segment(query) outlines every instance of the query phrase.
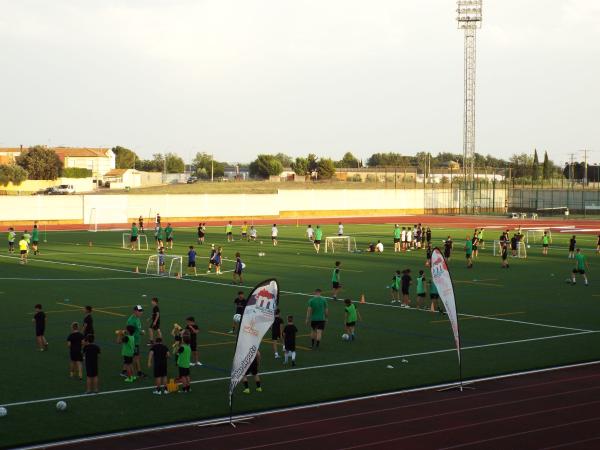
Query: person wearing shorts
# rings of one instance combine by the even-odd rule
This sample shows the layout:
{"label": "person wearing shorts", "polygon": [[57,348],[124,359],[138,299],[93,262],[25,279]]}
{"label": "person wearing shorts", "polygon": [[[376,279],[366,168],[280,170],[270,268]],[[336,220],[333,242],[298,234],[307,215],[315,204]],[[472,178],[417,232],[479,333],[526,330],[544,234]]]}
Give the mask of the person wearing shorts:
{"label": "person wearing shorts", "polygon": [[244,263],[242,262],[240,252],[236,252],[235,257],[236,255],[236,260],[234,269],[233,274],[233,279],[232,283],[242,285],[243,283],[243,275]]}
{"label": "person wearing shorts", "polygon": [[173,247],[173,229],[171,223],[168,223],[167,226],[164,231],[165,231],[166,240],[168,249],[172,249]]}
{"label": "person wearing shorts", "polygon": [[260,351],[257,350],[256,356],[253,361],[248,368],[242,380],[244,387],[243,394],[250,394],[248,379],[248,375],[253,375],[256,385],[256,392],[262,392],[261,381],[259,374],[259,367],[261,356]]}
{"label": "person wearing shorts", "polygon": [[136,244],[138,241],[138,235],[139,231],[134,221],[131,226],[130,237],[130,250],[134,251],[136,246]]}
{"label": "person wearing shorts", "polygon": [[187,255],[188,257],[188,273],[192,271],[195,276],[197,276],[196,262],[196,258],[197,254],[193,246],[189,246],[189,250]]}
{"label": "person wearing shorts", "polygon": [[136,330],[134,326],[128,324],[125,331],[117,333],[117,343],[121,344],[121,355],[123,358],[123,370],[126,375],[125,382],[134,382],[137,378],[134,372],[133,362],[135,353],[135,340],[134,335]]}
{"label": "person wearing shorts", "polygon": [[197,336],[199,332],[199,328],[195,321],[195,317],[191,316],[186,319],[186,325],[185,329],[187,333],[190,337],[190,342],[189,342],[191,353],[190,362],[189,366],[202,366],[202,362],[199,362],[197,342]]}
{"label": "person wearing shorts", "polygon": [[309,299],[305,324],[308,325],[310,320],[311,332],[311,348],[319,348],[328,314],[327,300],[321,295],[321,289],[316,289],[313,296]]}
{"label": "person wearing shorts", "polygon": [[244,221],[241,227],[241,236],[242,240],[248,240],[248,226],[246,221]]}
{"label": "person wearing shorts", "polygon": [[580,248],[577,248],[575,255],[575,267],[572,272],[572,276],[571,281],[574,286],[576,283],[576,275],[579,274],[583,277],[585,286],[588,286],[588,281],[586,273],[586,269],[588,266],[585,255],[582,254]]}
{"label": "person wearing shorts", "polygon": [[227,225],[226,226],[226,234],[227,242],[229,242],[233,241],[233,228],[232,221],[229,221]]}
{"label": "person wearing shorts", "polygon": [[292,363],[291,361],[292,366],[296,366],[296,335],[298,331],[297,327],[293,324],[293,316],[289,315],[287,318],[287,325],[283,328],[284,350],[284,364],[287,364],[289,356],[291,357]]}
{"label": "person wearing shorts", "polygon": [[472,268],[473,266],[473,258],[472,260],[473,252],[473,242],[470,237],[470,236],[467,235],[465,245],[465,253],[467,264],[467,268]]}
{"label": "person wearing shorts", "polygon": [[547,231],[544,231],[544,234],[542,238],[542,254],[544,255],[548,255],[548,251],[550,240],[550,238]]}
{"label": "person wearing shorts", "polygon": [[336,260],[335,264],[335,268],[333,269],[332,276],[332,296],[333,300],[337,300],[337,295],[342,286],[340,282],[341,278],[341,272],[340,274],[341,266],[341,262]]}
{"label": "person wearing shorts", "polygon": [[43,312],[41,303],[34,306],[34,316],[32,320],[35,325],[35,332],[36,340],[38,347],[39,351],[46,351],[48,348],[48,343],[45,338],[46,318],[46,314]]}
{"label": "person wearing shorts", "polygon": [[431,280],[429,284],[430,299],[431,303],[430,310],[431,312],[435,312],[437,311],[441,313],[442,311],[439,305],[439,294],[436,286],[433,280]]}
{"label": "person wearing shorts", "polygon": [[282,328],[283,322],[280,315],[280,310],[278,307],[275,311],[275,315],[273,324],[271,330],[271,338],[273,349],[275,359],[278,359],[280,356],[278,352],[278,344],[280,343],[282,334]]}
{"label": "person wearing shorts", "polygon": [[20,263],[23,264],[27,264],[27,258],[29,245],[26,240],[23,236],[19,241],[20,259]]}
{"label": "person wearing shorts", "polygon": [[315,230],[314,237],[313,245],[317,254],[319,253],[320,249],[320,245],[322,240],[323,232],[319,225],[317,225]]}
{"label": "person wearing shorts", "polygon": [[508,246],[506,242],[507,241],[504,241],[501,246],[501,254],[502,264],[502,268],[509,268],[509,265],[507,261],[508,255]]}
{"label": "person wearing shorts", "polygon": [[576,241],[576,237],[574,234],[571,239],[569,241],[569,251],[568,258],[570,259],[574,259],[575,255]]}
{"label": "person wearing shorts", "polygon": [[153,394],[161,395],[162,394],[169,394],[166,386],[167,382],[167,364],[170,354],[167,346],[164,345],[161,337],[158,337],[150,349],[148,357],[148,368],[153,367],[153,372],[155,380],[155,389],[153,390]]}
{"label": "person wearing shorts", "polygon": [[14,245],[16,237],[16,234],[13,227],[8,228],[8,247],[9,253],[14,253]]}
{"label": "person wearing shorts", "polygon": [[197,228],[198,242],[199,244],[203,244],[205,239],[205,231],[204,227],[202,223],[199,223]]}
{"label": "person wearing shorts", "polygon": [[178,349],[177,354],[177,363],[179,376],[179,380],[182,384],[182,392],[185,393],[191,392],[190,380],[190,373],[191,357],[192,351],[190,345],[190,336],[187,332],[182,335],[182,341]]}
{"label": "person wearing shorts", "polygon": [[394,231],[394,236],[393,240],[394,244],[394,252],[400,252],[401,250],[401,232],[400,228],[398,224],[395,224]]}
{"label": "person wearing shorts", "polygon": [[344,310],[344,314],[345,332],[349,337],[350,342],[355,340],[355,329],[357,321],[361,318],[360,314],[353,303],[351,299],[345,299],[344,302],[345,305]]}
{"label": "person wearing shorts", "polygon": [[278,229],[276,225],[277,224],[273,224],[271,234],[272,244],[273,246],[277,246],[278,244]]}
{"label": "person wearing shorts", "polygon": [[426,280],[423,269],[422,271],[421,269],[417,278],[417,285],[416,289],[417,295],[417,309],[421,309],[421,306],[426,296],[425,284]]}
{"label": "person wearing shorts", "polygon": [[400,286],[401,272],[397,269],[394,275],[393,274],[392,283],[389,287],[391,290],[391,303],[401,302],[400,296],[399,291],[400,293]]}
{"label": "person wearing shorts", "polygon": [[412,282],[412,279],[410,275],[411,271],[410,269],[405,269],[402,273],[401,282],[402,302],[401,307],[410,308],[410,303],[409,292],[410,286]]}
{"label": "person wearing shorts", "polygon": [[160,328],[160,321],[161,317],[159,305],[159,299],[155,296],[151,301],[152,306],[152,310],[149,329],[149,335],[150,341],[147,346],[152,346],[154,343],[154,337],[156,334],[157,338],[163,338]]}
{"label": "person wearing shorts", "polygon": [[453,242],[451,238],[451,236],[448,236],[446,240],[444,242],[444,256],[447,261],[450,261],[452,249],[453,249]]}
{"label": "person wearing shorts", "polygon": [[79,330],[79,325],[76,321],[71,324],[71,331],[66,340],[69,348],[70,362],[70,377],[73,378],[77,372],[77,374],[80,380],[82,380],[82,364],[83,360],[82,349],[82,345],[84,338],[83,334]]}
{"label": "person wearing shorts", "polygon": [[83,349],[83,353],[85,362],[86,376],[86,394],[97,393],[99,392],[98,383],[98,377],[99,373],[98,364],[99,355],[101,352],[99,346],[94,343],[94,335],[92,334],[86,335]]}

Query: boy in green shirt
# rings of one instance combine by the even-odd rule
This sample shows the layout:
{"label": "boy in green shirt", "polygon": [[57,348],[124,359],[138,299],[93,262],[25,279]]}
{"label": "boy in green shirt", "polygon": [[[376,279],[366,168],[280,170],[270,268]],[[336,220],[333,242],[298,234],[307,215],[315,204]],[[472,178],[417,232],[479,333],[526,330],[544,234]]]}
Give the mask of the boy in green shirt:
{"label": "boy in green shirt", "polygon": [[320,249],[320,245],[322,240],[323,232],[319,225],[317,225],[315,231],[313,245],[315,249],[317,254],[319,253]]}
{"label": "boy in green shirt", "polygon": [[319,348],[320,343],[328,314],[327,300],[321,296],[321,289],[316,289],[314,292],[314,296],[309,299],[305,324],[308,325],[310,319],[311,333],[311,348]]}
{"label": "boy in green shirt", "polygon": [[128,319],[126,325],[133,327],[133,331],[132,335],[134,340],[133,369],[137,372],[137,377],[144,377],[145,375],[141,370],[140,350],[139,352],[141,335],[143,331],[142,324],[140,319],[141,315],[142,317],[143,309],[141,305],[136,305],[133,309],[133,313]]}
{"label": "boy in green shirt", "polygon": [[398,224],[396,224],[394,230],[394,252],[400,252],[401,250],[401,230]]}
{"label": "boy in green shirt", "polygon": [[8,243],[9,253],[14,253],[14,245],[16,237],[16,232],[15,232],[13,227],[8,228]]}
{"label": "boy in green shirt", "polygon": [[398,269],[393,276],[392,281],[392,285],[388,286],[391,290],[391,295],[392,299],[391,302],[392,304],[398,302],[400,302],[400,293],[399,295],[400,287],[400,277],[401,273]]}
{"label": "boy in green shirt", "polygon": [[190,373],[191,353],[192,353],[190,345],[191,340],[190,338],[190,334],[186,332],[182,337],[182,342],[177,351],[177,363],[179,374],[179,378],[183,385],[182,390],[183,393],[191,392],[190,379]]}
{"label": "boy in green shirt", "polygon": [[331,282],[332,280],[332,296],[333,300],[337,300],[337,295],[342,286],[341,286],[340,282],[341,276],[340,272],[341,262],[336,260],[335,264],[335,268],[333,269]]}
{"label": "boy in green shirt", "polygon": [[168,222],[167,226],[164,231],[165,231],[167,245],[169,249],[173,249],[173,229],[170,222],[169,224]]}
{"label": "boy in green shirt", "polygon": [[417,309],[421,309],[421,305],[426,295],[425,284],[426,279],[425,278],[424,271],[420,269],[417,279],[417,285],[416,289],[417,295]]}
{"label": "boy in green shirt", "polygon": [[467,268],[472,268],[473,266],[472,256],[473,252],[473,244],[471,239],[469,235],[467,235],[465,245],[466,256],[467,264]]}
{"label": "boy in green shirt", "polygon": [[117,343],[121,343],[121,354],[123,357],[123,371],[126,375],[125,382],[134,382],[137,378],[134,374],[133,361],[135,350],[135,341],[134,337],[135,329],[132,325],[127,325],[126,330],[117,330]]}
{"label": "boy in green shirt", "polygon": [[588,263],[587,265],[586,257],[581,253],[580,248],[577,248],[575,256],[575,267],[572,272],[572,277],[571,279],[572,285],[576,285],[576,275],[581,274],[584,280],[586,286],[588,286],[588,280],[586,274],[586,268],[589,268]]}
{"label": "boy in green shirt", "polygon": [[31,239],[32,247],[34,255],[38,255],[39,253],[38,247],[39,241],[39,232],[37,224],[34,224]]}
{"label": "boy in green shirt", "polygon": [[548,255],[548,250],[550,242],[550,238],[547,231],[544,231],[544,234],[542,238],[542,248],[543,246],[542,253],[544,255]]}
{"label": "boy in green shirt", "polygon": [[135,249],[135,247],[137,243],[139,234],[139,231],[135,223],[135,222],[131,224],[130,241],[130,248],[133,252]]}
{"label": "boy in green shirt", "polygon": [[226,226],[226,232],[227,242],[231,242],[234,240],[233,237],[233,228],[232,221],[229,221],[227,225]]}
{"label": "boy in green shirt", "polygon": [[362,320],[360,314],[356,308],[356,306],[352,303],[351,299],[344,299],[345,306],[344,311],[345,331],[350,337],[351,341],[355,340],[355,328],[357,320]]}

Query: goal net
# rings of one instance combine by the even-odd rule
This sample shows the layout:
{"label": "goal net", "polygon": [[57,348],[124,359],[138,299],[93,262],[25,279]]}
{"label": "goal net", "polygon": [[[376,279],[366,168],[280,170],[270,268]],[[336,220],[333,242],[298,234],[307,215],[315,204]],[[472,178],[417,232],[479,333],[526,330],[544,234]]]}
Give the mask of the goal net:
{"label": "goal net", "polygon": [[93,232],[97,232],[98,225],[97,224],[97,217],[96,208],[91,208],[90,213],[88,225],[89,223],[89,226],[88,231]]}
{"label": "goal net", "polygon": [[[527,258],[527,244],[522,241],[517,242],[516,256],[519,258]],[[493,248],[493,256],[500,256],[502,253],[502,249],[501,244],[499,240],[495,240]],[[508,255],[512,257],[512,248],[509,240],[507,243],[508,249]]]}
{"label": "goal net", "polygon": [[[147,238],[146,234],[138,234],[138,238],[136,243],[138,250],[149,250]],[[127,249],[131,248],[131,233],[122,233],[122,248]]]}
{"label": "goal net", "polygon": [[354,238],[350,236],[330,236],[325,238],[325,253],[329,252],[333,253],[341,251],[352,252],[356,251],[356,242]]}
{"label": "goal net", "polygon": [[[182,256],[170,255],[162,255],[158,254],[149,256],[146,268],[146,274],[155,275],[161,275],[169,277],[179,277],[183,275],[183,260]],[[163,267],[161,270],[160,262],[162,258],[163,263]]]}
{"label": "goal net", "polygon": [[550,239],[551,241],[552,239],[552,235],[550,230],[542,229],[532,229],[526,231],[525,240],[526,243],[529,243],[530,241],[534,243],[539,242],[541,242],[545,231],[546,232],[547,232]]}

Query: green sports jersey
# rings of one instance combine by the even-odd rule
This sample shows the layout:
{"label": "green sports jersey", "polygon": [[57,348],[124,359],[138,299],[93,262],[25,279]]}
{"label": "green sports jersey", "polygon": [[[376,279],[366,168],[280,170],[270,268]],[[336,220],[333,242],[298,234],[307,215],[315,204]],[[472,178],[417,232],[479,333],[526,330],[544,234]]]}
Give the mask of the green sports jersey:
{"label": "green sports jersey", "polygon": [[124,356],[133,357],[134,355],[135,343],[135,339],[131,336],[123,336],[122,340],[121,341],[121,355]]}
{"label": "green sports jersey", "polygon": [[311,321],[325,321],[325,312],[327,308],[327,300],[320,296],[314,296],[309,300],[308,305],[311,309]]}
{"label": "green sports jersey", "polygon": [[480,230],[478,234],[478,238],[479,240],[483,240],[484,233],[483,230]]}
{"label": "green sports jersey", "polygon": [[395,228],[394,231],[394,238],[396,239],[400,239],[401,235],[401,231],[400,228]]}
{"label": "green sports jersey", "polygon": [[39,241],[39,230],[36,228],[35,227],[32,231],[32,240],[35,241]]}
{"label": "green sports jersey", "polygon": [[432,281],[431,280],[430,287],[430,295],[433,294],[438,294],[438,291],[436,286],[434,282]]}
{"label": "green sports jersey", "polygon": [[549,243],[549,237],[546,235],[545,234],[542,238],[542,242],[544,245],[548,245]]}
{"label": "green sports jersey", "polygon": [[391,287],[397,290],[400,286],[400,276],[398,275],[394,275],[392,282],[392,286]]}
{"label": "green sports jersey", "polygon": [[137,237],[138,235],[138,228],[134,225],[133,227],[132,225],[131,232],[131,236],[133,237]]}
{"label": "green sports jersey", "polygon": [[14,242],[16,238],[16,233],[13,231],[9,231],[8,234],[8,241],[10,242]]}
{"label": "green sports jersey", "polygon": [[336,267],[336,268],[333,269],[332,276],[332,282],[339,282],[340,278],[340,274],[339,271],[340,269]]}
{"label": "green sports jersey", "polygon": [[164,235],[164,231],[162,227],[158,227],[156,235],[158,240],[163,240]]}
{"label": "green sports jersey", "polygon": [[226,232],[228,233],[232,232],[233,228],[234,227],[230,224],[226,225]]}
{"label": "green sports jersey", "polygon": [[139,345],[142,326],[141,320],[136,316],[133,313],[128,319],[126,324],[128,325],[126,326],[132,326],[136,329],[133,335],[134,339],[136,345]]}
{"label": "green sports jersey", "polygon": [[575,256],[577,270],[585,270],[585,257],[583,254],[579,253],[578,252]]}
{"label": "green sports jersey", "polygon": [[184,368],[188,368],[190,367],[191,355],[191,349],[189,345],[187,344],[182,344],[178,353],[177,359],[177,363],[178,367]]}
{"label": "green sports jersey", "polygon": [[347,316],[346,318],[347,322],[356,322],[357,320],[357,312],[355,304],[351,304],[345,308],[345,313],[346,311]]}
{"label": "green sports jersey", "polygon": [[173,236],[173,228],[171,227],[166,227],[165,230],[166,238],[172,238]]}
{"label": "green sports jersey", "polygon": [[321,229],[319,228],[318,227],[315,231],[315,240],[322,240],[322,237],[323,233]]}
{"label": "green sports jersey", "polygon": [[471,240],[467,240],[466,243],[466,252],[467,254],[471,254],[473,250],[473,245]]}
{"label": "green sports jersey", "polygon": [[23,237],[29,245],[29,243],[31,239],[31,235],[29,233],[25,233],[24,232]]}
{"label": "green sports jersey", "polygon": [[424,276],[420,276],[418,277],[417,278],[417,289],[416,287],[417,294],[424,294],[425,292],[425,288],[424,283],[425,279]]}

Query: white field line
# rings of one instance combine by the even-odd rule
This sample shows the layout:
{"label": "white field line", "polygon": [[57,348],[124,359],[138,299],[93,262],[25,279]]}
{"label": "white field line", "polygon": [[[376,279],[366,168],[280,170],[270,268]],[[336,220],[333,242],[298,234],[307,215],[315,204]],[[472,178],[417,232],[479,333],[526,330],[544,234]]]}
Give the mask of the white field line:
{"label": "white field line", "polygon": [[[457,348],[448,348],[439,350],[373,358],[368,359],[335,363],[285,369],[263,372],[259,375],[276,375],[288,373],[347,366],[361,364],[387,361],[396,359],[435,355],[444,353],[455,352]],[[587,331],[583,332],[571,333],[532,338],[500,342],[462,347],[461,351],[471,350],[523,343],[556,339],[588,334],[597,333],[593,331]],[[92,396],[89,394],[75,394],[65,396],[23,401],[3,404],[4,407],[20,406],[62,400],[74,399]],[[126,389],[121,389],[101,392],[93,395],[109,395],[153,389],[154,386],[139,387]],[[231,377],[219,377],[193,381],[192,384],[202,384],[228,380]]]}
{"label": "white field line", "polygon": [[[521,321],[496,317],[473,315],[465,313],[458,313],[459,316],[469,317],[481,319],[515,323],[519,324],[581,332],[595,332],[594,330],[590,330],[535,322]],[[112,268],[101,266],[96,266],[40,259],[31,259],[30,262],[42,262],[52,264],[72,266],[128,273],[133,273],[123,269]],[[230,283],[194,279],[188,275],[180,279],[184,281],[193,282],[230,287],[251,289],[255,286],[238,285],[234,285]],[[367,305],[390,308],[403,309],[399,306],[388,304],[373,302],[366,302]],[[281,293],[301,296],[310,297],[314,294],[281,290]],[[141,274],[140,278],[144,278],[175,279],[158,275],[150,274]],[[0,258],[4,258],[17,260],[20,258],[15,256],[0,255]],[[431,314],[429,311],[412,308],[408,310],[424,312]],[[211,275],[216,276],[216,274],[203,274],[206,276]],[[222,273],[231,272],[229,271],[223,271]]]}
{"label": "white field line", "polygon": [[[273,414],[278,414],[336,405],[365,400],[376,399],[427,391],[436,390],[457,386],[457,382],[393,391],[377,394],[373,394],[350,398],[302,405],[236,415],[232,417],[224,417],[157,426],[91,436],[62,441],[23,447],[22,450],[33,450],[85,443],[107,439],[118,438],[138,434],[177,429],[193,426],[201,427],[242,421]],[[462,384],[469,384],[485,382],[549,372],[597,365],[600,361],[591,361],[593,362],[580,363],[518,372],[469,380]]]}

